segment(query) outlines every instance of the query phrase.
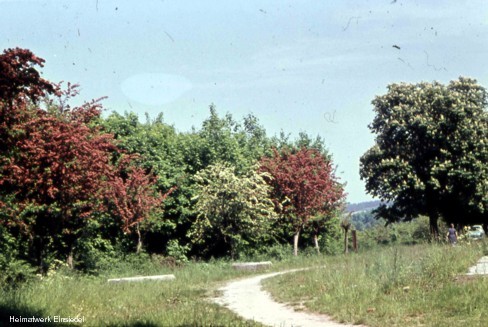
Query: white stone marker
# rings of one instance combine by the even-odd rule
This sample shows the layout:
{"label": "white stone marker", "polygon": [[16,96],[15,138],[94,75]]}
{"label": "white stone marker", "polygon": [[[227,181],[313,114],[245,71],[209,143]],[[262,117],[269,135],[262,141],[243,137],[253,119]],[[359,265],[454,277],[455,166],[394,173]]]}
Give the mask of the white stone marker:
{"label": "white stone marker", "polygon": [[172,274],[168,275],[164,275],[146,276],[129,277],[125,278],[108,279],[108,283],[132,282],[153,281],[163,281],[174,280],[175,278],[176,277]]}
{"label": "white stone marker", "polygon": [[237,270],[251,270],[264,269],[270,267],[272,264],[272,262],[268,261],[265,261],[261,262],[250,262],[236,263],[232,264],[232,267]]}

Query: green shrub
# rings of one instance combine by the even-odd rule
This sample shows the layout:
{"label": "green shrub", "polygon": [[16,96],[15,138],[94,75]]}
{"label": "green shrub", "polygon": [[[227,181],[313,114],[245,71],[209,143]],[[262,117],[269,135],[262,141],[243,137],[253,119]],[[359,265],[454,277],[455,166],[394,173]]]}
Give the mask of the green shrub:
{"label": "green shrub", "polygon": [[166,246],[167,255],[172,258],[179,264],[183,264],[188,262],[188,259],[187,255],[190,249],[190,245],[180,245],[178,241],[179,240],[174,239],[169,241],[167,247]]}
{"label": "green shrub", "polygon": [[410,222],[404,222],[389,224],[385,227],[385,221],[382,223],[358,233],[360,248],[366,249],[370,249],[378,245],[409,244],[418,244],[428,242],[430,237],[429,221],[427,217],[422,216]]}
{"label": "green shrub", "polygon": [[16,288],[21,284],[34,278],[35,276],[36,269],[25,260],[21,258],[19,247],[19,242],[4,226],[0,225],[0,289]]}
{"label": "green shrub", "polygon": [[27,262],[23,260],[16,259],[4,260],[6,258],[0,255],[0,288],[4,289],[17,288],[22,284],[28,281],[33,280],[36,276],[36,269]]}
{"label": "green shrub", "polygon": [[292,255],[293,251],[292,245],[288,244],[277,244],[264,249],[266,250],[263,252],[263,256],[266,257],[270,259],[279,260],[279,261],[284,260]]}

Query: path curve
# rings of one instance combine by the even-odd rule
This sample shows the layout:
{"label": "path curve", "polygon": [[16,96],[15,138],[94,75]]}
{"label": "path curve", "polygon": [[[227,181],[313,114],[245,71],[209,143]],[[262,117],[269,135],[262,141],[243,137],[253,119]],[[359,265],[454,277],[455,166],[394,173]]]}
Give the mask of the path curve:
{"label": "path curve", "polygon": [[245,319],[253,320],[269,326],[292,327],[297,327],[301,326],[306,327],[339,327],[350,326],[361,327],[358,325],[346,325],[332,321],[330,317],[325,315],[294,311],[291,307],[274,301],[269,293],[262,289],[261,281],[265,279],[288,273],[299,271],[305,269],[295,269],[286,271],[264,274],[231,282],[219,289],[223,295],[213,299],[214,302],[230,309]]}

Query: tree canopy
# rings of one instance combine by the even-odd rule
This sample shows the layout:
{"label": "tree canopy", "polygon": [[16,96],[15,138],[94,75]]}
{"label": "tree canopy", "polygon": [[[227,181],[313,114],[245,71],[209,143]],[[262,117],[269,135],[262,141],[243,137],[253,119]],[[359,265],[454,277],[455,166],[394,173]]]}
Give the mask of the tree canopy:
{"label": "tree canopy", "polygon": [[243,175],[237,175],[234,168],[228,164],[218,163],[202,170],[195,175],[197,192],[194,198],[196,202],[195,209],[198,213],[197,219],[190,233],[193,241],[198,243],[203,241],[210,242],[217,246],[222,243],[220,247],[228,252],[232,258],[236,257],[238,250],[249,244],[257,245],[258,240],[267,237],[274,215],[274,206],[269,197],[270,188],[263,178],[265,174],[252,170]]}
{"label": "tree canopy", "polygon": [[[268,137],[256,116],[249,114],[238,122],[228,113],[220,117],[214,105],[210,105],[209,115],[200,126],[183,133],[164,122],[162,113],[152,120],[147,114],[143,123],[135,113],[114,113],[103,117],[103,98],[73,106],[73,98],[79,95],[79,86],[68,83],[54,83],[41,76],[44,60],[25,49],[9,49],[0,54],[0,270],[15,258],[33,265],[41,272],[46,272],[54,262],[65,261],[72,267],[95,271],[98,264],[111,257],[136,251],[176,256],[180,258],[252,255],[273,252],[279,255],[288,250],[290,235],[302,233],[302,238],[318,240],[338,223],[333,217],[339,215],[337,209],[344,194],[342,187],[334,175],[331,159],[320,136],[314,139],[302,131],[294,141],[283,130],[278,137]],[[333,236],[321,238],[326,242],[333,242]]]}
{"label": "tree canopy", "polygon": [[488,222],[488,138],[487,91],[474,80],[467,78],[460,78],[445,85],[436,82],[413,84],[391,84],[386,94],[375,98],[373,103],[376,116],[369,127],[376,136],[376,144],[361,157],[360,175],[366,183],[367,192],[385,202],[376,212],[389,221],[411,220],[422,214],[430,217],[431,228],[434,235],[438,233],[437,221],[439,217],[445,218],[446,222],[464,224]]}
{"label": "tree canopy", "polygon": [[261,171],[268,173],[273,178],[267,178],[268,183],[273,187],[273,197],[276,207],[280,213],[291,221],[295,232],[294,239],[294,252],[297,256],[299,234],[312,217],[319,214],[329,215],[335,211],[345,196],[343,187],[335,176],[331,160],[317,150],[308,148],[292,149],[283,148],[280,152],[275,149],[272,157],[262,157],[261,162]]}
{"label": "tree canopy", "polygon": [[[127,181],[140,181],[124,185],[124,192],[114,192],[119,189],[121,173],[116,164],[115,160],[127,160],[114,142],[112,134],[104,133],[98,126],[102,107],[96,100],[83,105],[71,108],[66,102],[77,93],[76,87],[69,84],[66,90],[41,78],[35,66],[41,66],[44,61],[27,50],[19,49],[8,49],[0,57],[0,66],[3,74],[0,83],[0,133],[2,137],[0,150],[0,201],[2,209],[7,214],[4,223],[16,234],[27,236],[30,255],[42,266],[48,246],[56,248],[57,252],[68,257],[68,263],[72,263],[74,246],[90,219],[95,219],[102,212],[109,212],[108,203],[116,203],[115,208],[130,205],[132,212],[139,217],[145,217],[144,211],[152,206],[134,206],[134,202],[155,204],[148,192],[141,192],[141,187],[151,187],[152,181],[144,177],[145,172],[135,169],[124,173]],[[127,221],[119,221],[122,230],[126,228]],[[119,215],[121,220],[127,219],[126,215]],[[53,94],[55,98],[48,98],[48,94]],[[137,192],[137,200],[133,198]]]}

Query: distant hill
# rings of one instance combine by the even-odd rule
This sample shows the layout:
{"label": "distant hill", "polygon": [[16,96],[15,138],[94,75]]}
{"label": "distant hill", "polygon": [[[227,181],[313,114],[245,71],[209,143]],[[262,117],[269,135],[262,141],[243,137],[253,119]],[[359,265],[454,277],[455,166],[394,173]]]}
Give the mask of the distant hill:
{"label": "distant hill", "polygon": [[381,203],[381,201],[377,200],[373,200],[375,201],[371,201],[356,203],[348,203],[346,206],[346,212],[351,213],[362,211],[368,211],[377,208]]}
{"label": "distant hill", "polygon": [[379,224],[382,224],[381,220],[376,219],[372,212],[372,210],[377,208],[381,203],[381,201],[371,201],[352,204],[346,204],[346,212],[351,214],[350,221],[356,230],[362,231],[370,228],[374,227]]}

